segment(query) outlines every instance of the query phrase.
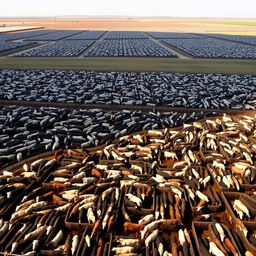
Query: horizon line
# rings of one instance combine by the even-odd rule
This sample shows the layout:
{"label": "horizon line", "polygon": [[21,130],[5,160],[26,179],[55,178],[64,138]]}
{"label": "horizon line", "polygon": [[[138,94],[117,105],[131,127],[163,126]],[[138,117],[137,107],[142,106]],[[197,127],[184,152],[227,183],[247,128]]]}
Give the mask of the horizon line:
{"label": "horizon line", "polygon": [[256,19],[256,17],[210,17],[196,16],[198,17],[192,16],[185,16],[187,17],[181,16],[158,16],[160,15],[153,16],[155,15],[147,16],[141,16],[121,15],[55,15],[57,16],[51,15],[48,16],[46,15],[39,16],[41,15],[37,16],[0,16],[0,19],[13,19],[22,18],[33,19],[48,18],[52,18],[56,19],[61,18],[93,18],[91,17],[98,18],[129,18],[158,18],[183,19]]}

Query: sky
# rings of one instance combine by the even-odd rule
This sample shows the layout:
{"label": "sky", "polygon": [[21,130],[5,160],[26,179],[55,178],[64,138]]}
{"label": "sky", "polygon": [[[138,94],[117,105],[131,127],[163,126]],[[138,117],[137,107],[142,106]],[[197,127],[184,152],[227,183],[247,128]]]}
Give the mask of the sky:
{"label": "sky", "polygon": [[0,9],[0,17],[21,16],[31,16],[35,17],[40,16],[53,16],[76,15],[110,15],[133,16],[158,16],[181,17],[213,17],[236,18],[256,18],[256,0],[1,0]]}

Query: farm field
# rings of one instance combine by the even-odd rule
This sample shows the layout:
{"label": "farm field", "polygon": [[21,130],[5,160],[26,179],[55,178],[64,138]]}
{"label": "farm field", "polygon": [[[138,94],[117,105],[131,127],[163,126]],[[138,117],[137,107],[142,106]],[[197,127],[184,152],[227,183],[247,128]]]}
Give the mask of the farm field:
{"label": "farm field", "polygon": [[256,35],[256,28],[252,25],[256,23],[255,19],[207,19],[175,18],[99,18],[63,18],[42,19],[10,19],[6,20],[0,19],[0,23],[13,24],[13,22],[16,24],[26,23],[30,26],[35,25],[42,25],[46,29],[83,29],[98,30],[96,29],[104,30],[131,30],[146,31],[169,32],[180,32],[203,33],[205,32],[210,33],[216,32],[217,33],[228,33]]}
{"label": "farm field", "polygon": [[111,57],[88,57],[86,58],[34,58],[30,59],[26,58],[0,58],[0,69],[58,69],[65,70],[72,69],[76,70],[115,71],[130,71],[139,72],[143,71],[154,72],[168,72],[191,73],[212,73],[235,74],[256,74],[256,62],[253,60],[238,60],[190,59],[186,60],[182,59],[144,58],[133,58],[129,57],[125,58],[115,57],[109,58]]}

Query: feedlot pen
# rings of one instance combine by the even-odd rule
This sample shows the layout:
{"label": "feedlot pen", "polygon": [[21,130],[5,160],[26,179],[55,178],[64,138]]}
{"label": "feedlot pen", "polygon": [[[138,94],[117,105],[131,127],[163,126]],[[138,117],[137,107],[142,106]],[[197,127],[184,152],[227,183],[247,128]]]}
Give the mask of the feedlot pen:
{"label": "feedlot pen", "polygon": [[[157,57],[187,59],[196,57],[205,58],[250,59],[256,59],[256,42],[255,37],[231,36],[226,35],[210,34],[174,33],[126,31],[66,30],[37,30],[37,31],[18,33],[6,33],[0,34],[0,55],[8,57],[81,57]],[[24,51],[23,45],[28,45],[28,49]],[[38,43],[43,45],[38,47]]]}

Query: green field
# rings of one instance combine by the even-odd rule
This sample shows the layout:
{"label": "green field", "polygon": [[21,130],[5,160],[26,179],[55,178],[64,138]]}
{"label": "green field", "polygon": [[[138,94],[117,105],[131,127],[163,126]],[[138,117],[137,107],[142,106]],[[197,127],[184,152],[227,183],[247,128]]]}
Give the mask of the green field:
{"label": "green field", "polygon": [[147,58],[103,58],[98,58],[4,58],[0,59],[0,69],[61,69],[59,70],[67,69],[82,70],[105,71],[130,71],[141,72],[145,71],[152,72],[161,72],[159,71],[168,72],[193,73],[212,73],[235,74],[256,74],[256,60],[240,60],[196,59]]}

